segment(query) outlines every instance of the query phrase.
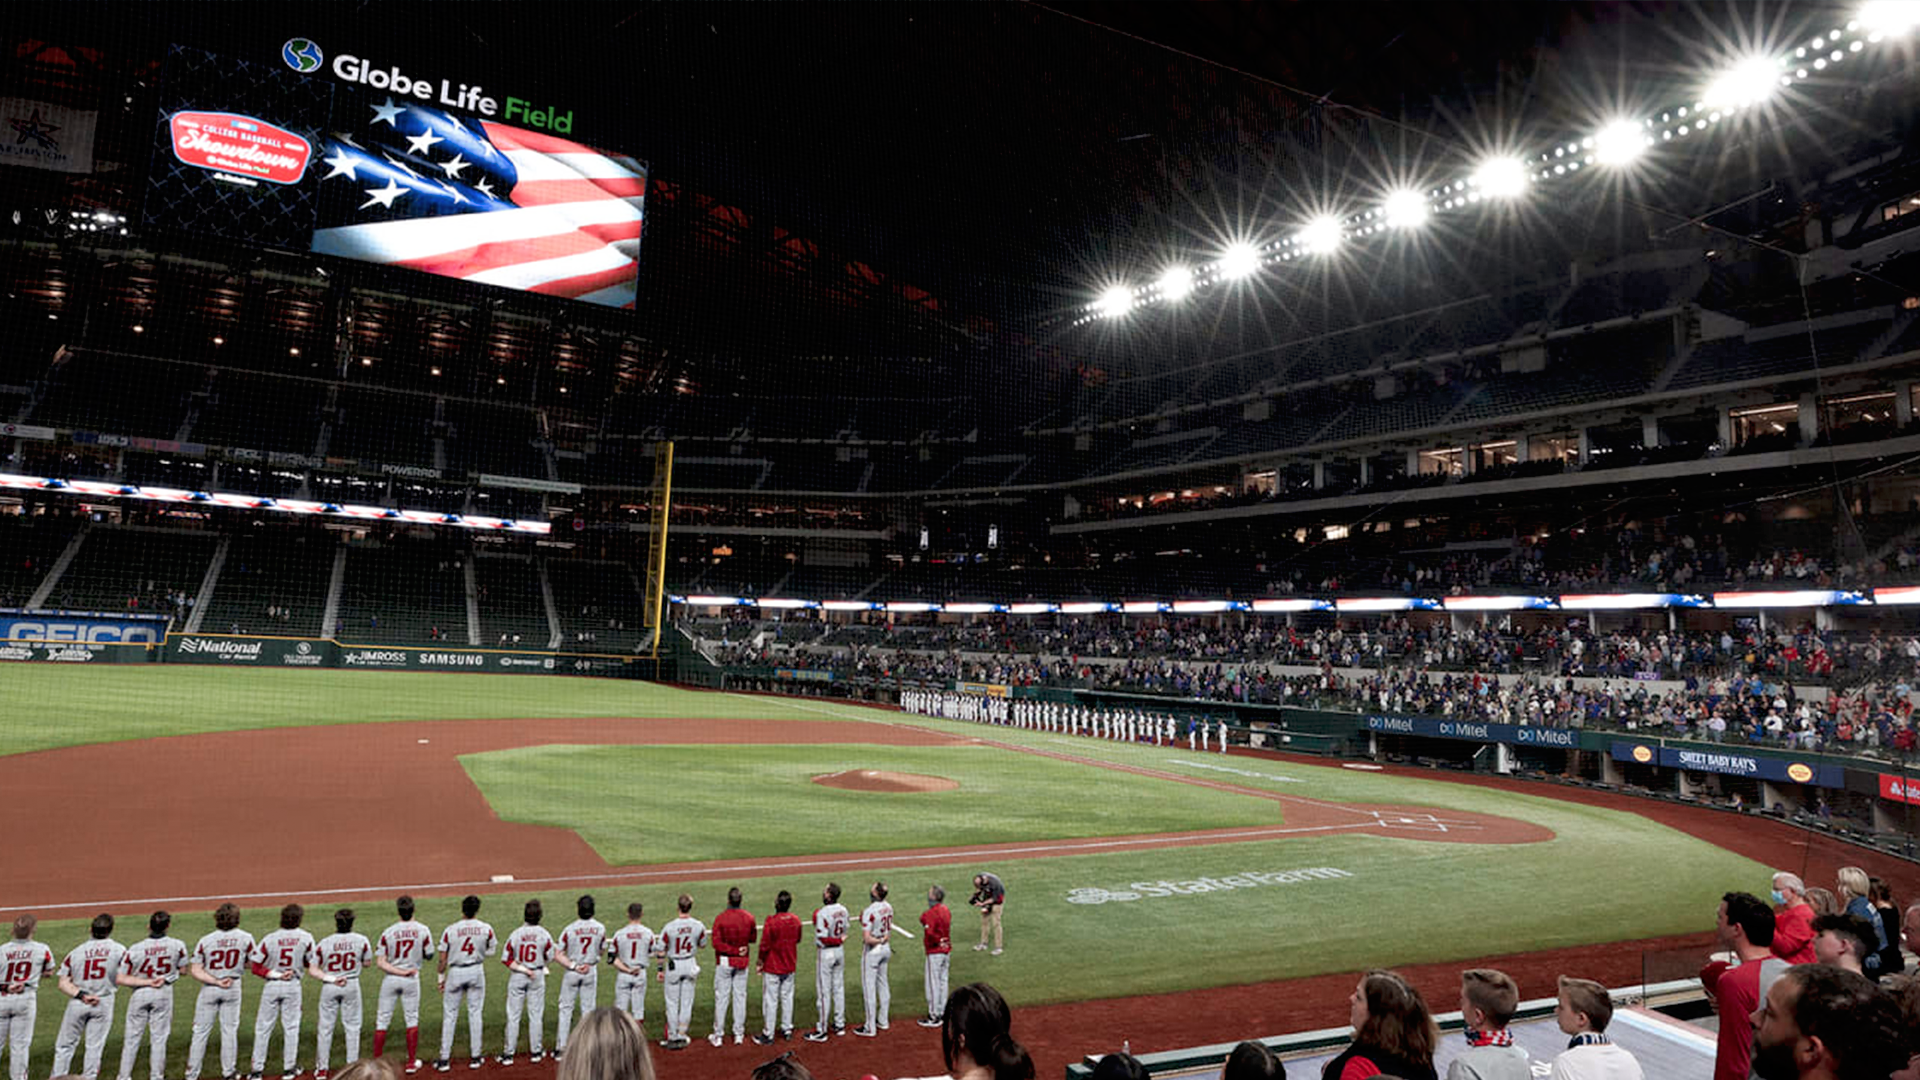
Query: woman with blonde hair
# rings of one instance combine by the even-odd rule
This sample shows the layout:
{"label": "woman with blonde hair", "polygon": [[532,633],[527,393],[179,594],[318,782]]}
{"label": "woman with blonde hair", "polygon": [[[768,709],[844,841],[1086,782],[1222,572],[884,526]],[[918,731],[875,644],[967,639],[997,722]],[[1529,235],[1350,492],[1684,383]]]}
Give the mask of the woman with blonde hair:
{"label": "woman with blonde hair", "polygon": [[1877,979],[1881,973],[1882,957],[1887,947],[1884,927],[1869,899],[1871,888],[1869,875],[1859,866],[1840,867],[1836,875],[1836,885],[1838,897],[1844,905],[1844,913],[1867,920],[1876,930],[1876,939],[1872,953],[1862,958],[1862,966],[1867,978]]}
{"label": "woman with blonde hair", "polygon": [[1816,886],[1807,888],[1804,895],[1807,902],[1813,909],[1815,917],[1841,913],[1841,906],[1831,890]]}
{"label": "woman with blonde hair", "polygon": [[375,1057],[360,1059],[349,1064],[334,1074],[335,1080],[401,1080],[394,1066],[384,1058]]}
{"label": "woman with blonde hair", "polygon": [[570,1035],[567,1051],[558,1068],[556,1080],[654,1080],[655,1075],[645,1037],[637,1022],[624,1011],[611,1007],[601,1007],[591,1011]]}

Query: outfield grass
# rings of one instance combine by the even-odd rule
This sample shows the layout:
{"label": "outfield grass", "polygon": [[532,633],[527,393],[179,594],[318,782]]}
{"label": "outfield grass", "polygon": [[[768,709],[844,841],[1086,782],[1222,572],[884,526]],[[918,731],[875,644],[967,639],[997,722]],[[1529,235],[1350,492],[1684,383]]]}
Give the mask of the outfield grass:
{"label": "outfield grass", "polygon": [[[1118,776],[1110,770],[988,747],[906,747],[859,744],[781,746],[544,746],[466,755],[460,761],[502,820],[576,830],[611,865],[952,846],[956,843],[983,843],[1280,824],[1282,805],[1269,800],[1155,779]],[[812,778],[851,769],[873,769],[950,778],[960,785],[951,791],[916,793],[858,792],[822,786]],[[616,791],[618,799],[581,799],[581,791]]]}

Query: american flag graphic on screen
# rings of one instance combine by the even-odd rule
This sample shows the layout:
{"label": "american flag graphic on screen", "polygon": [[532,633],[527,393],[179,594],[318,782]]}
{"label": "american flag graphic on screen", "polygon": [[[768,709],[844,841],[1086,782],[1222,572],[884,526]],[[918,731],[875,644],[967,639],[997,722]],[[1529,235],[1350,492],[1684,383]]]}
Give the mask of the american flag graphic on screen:
{"label": "american flag graphic on screen", "polygon": [[367,116],[356,130],[332,132],[319,163],[321,205],[312,247],[315,252],[409,268],[460,279],[625,308],[633,308],[647,174],[640,162],[557,137],[487,121],[467,119],[389,97],[383,104],[366,104]]}

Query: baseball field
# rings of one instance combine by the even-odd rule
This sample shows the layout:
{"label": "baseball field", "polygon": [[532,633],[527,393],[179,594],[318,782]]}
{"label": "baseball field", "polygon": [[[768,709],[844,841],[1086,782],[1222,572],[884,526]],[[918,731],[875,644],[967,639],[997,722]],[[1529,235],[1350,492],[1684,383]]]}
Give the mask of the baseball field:
{"label": "baseball field", "polygon": [[[898,924],[916,932],[928,885],[943,885],[955,910],[953,985],[985,978],[1021,1007],[1188,992],[1345,972],[1691,934],[1708,929],[1721,892],[1767,890],[1767,866],[1633,810],[1304,759],[1133,745],[914,717],[874,708],[596,679],[127,666],[86,669],[23,665],[0,670],[0,786],[13,800],[0,918],[34,910],[57,957],[79,942],[96,911],[116,913],[123,943],[143,937],[149,911],[174,911],[173,934],[192,946],[222,899],[239,901],[256,936],[275,926],[280,905],[300,901],[316,938],[332,931],[334,909],[352,905],[370,938],[392,921],[392,896],[411,891],[436,932],[471,891],[503,939],[535,896],[556,931],[572,918],[575,896],[591,892],[611,929],[635,899],[658,930],[684,890],[709,924],[733,884],[762,919],[785,888],[804,920],[831,879],[857,914],[874,880],[890,884]],[[1005,956],[971,951],[979,922],[964,905],[973,872],[996,871],[1008,885]],[[894,1033],[924,1013],[919,944],[898,941],[892,965]],[[64,1001],[43,987],[32,1075],[44,1075]],[[810,947],[802,950],[795,1026],[815,1020]],[[495,967],[489,979],[489,1048],[498,1047],[506,981]],[[184,1061],[193,989],[181,988],[170,1059]],[[440,1003],[429,987],[423,1010],[422,1050],[438,1047]],[[710,1031],[711,981],[703,974],[691,1031]],[[646,1008],[656,1038],[664,1005],[656,982]],[[860,1017],[857,969],[850,958],[849,1014]],[[249,986],[241,1043],[250,1045],[255,986]],[[301,1061],[310,1063],[313,993]],[[756,979],[750,1031],[761,1022]]]}

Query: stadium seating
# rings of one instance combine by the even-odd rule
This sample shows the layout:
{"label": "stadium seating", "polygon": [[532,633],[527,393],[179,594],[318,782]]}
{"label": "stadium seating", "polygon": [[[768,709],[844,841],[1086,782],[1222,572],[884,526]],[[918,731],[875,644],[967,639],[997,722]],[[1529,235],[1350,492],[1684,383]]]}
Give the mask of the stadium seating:
{"label": "stadium seating", "polygon": [[319,637],[338,540],[334,534],[323,530],[295,531],[272,528],[255,528],[232,534],[226,558],[212,593],[200,615],[200,628],[206,633],[232,633]]}
{"label": "stadium seating", "polygon": [[53,607],[74,610],[170,613],[175,606],[168,600],[170,594],[196,595],[219,539],[215,533],[140,527],[96,526],[89,530],[76,556],[59,579],[51,597]]}
{"label": "stadium seating", "polygon": [[428,540],[404,540],[382,544],[366,543],[350,546],[339,604],[337,638],[347,642],[431,644],[442,640],[466,644],[468,625],[463,561],[470,556],[461,538]]}
{"label": "stadium seating", "polygon": [[36,590],[80,523],[68,518],[0,515],[0,608],[24,606]]}
{"label": "stadium seating", "polygon": [[1813,333],[1791,332],[1754,342],[1742,337],[1715,340],[1698,346],[1683,368],[1668,382],[1668,391],[1810,371],[1814,366],[1829,367],[1854,363],[1861,352],[1889,327],[1888,320],[1874,320]]}
{"label": "stadium seating", "polygon": [[504,638],[508,645],[521,648],[547,648],[552,635],[540,584],[540,568],[530,558],[514,555],[476,555],[474,564],[482,645],[499,646]]}
{"label": "stadium seating", "polygon": [[208,369],[196,365],[141,362],[89,352],[76,352],[63,363],[56,366],[39,401],[29,416],[30,423],[55,427],[67,427],[160,439],[175,439],[187,417],[192,394],[206,382]]}
{"label": "stadium seating", "polygon": [[645,608],[638,581],[625,563],[569,558],[548,560],[547,571],[563,633],[563,648],[595,652],[628,653],[641,643]]}
{"label": "stadium seating", "polygon": [[448,434],[446,446],[448,467],[455,472],[486,473],[540,479],[546,479],[545,452],[537,445],[540,435],[535,415],[529,409],[449,401],[444,406]]}

